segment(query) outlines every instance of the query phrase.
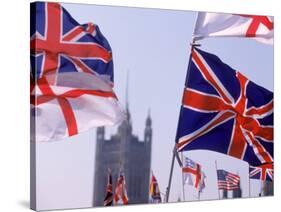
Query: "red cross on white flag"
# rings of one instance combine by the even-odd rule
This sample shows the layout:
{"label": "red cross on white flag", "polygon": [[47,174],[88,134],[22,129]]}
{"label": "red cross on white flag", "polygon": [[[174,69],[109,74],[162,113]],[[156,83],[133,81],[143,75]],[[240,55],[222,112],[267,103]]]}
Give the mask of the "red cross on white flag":
{"label": "red cross on white flag", "polygon": [[250,37],[260,42],[273,45],[274,28],[273,27],[274,23],[273,22],[273,17],[267,16],[248,15],[232,14],[208,13],[203,12],[199,12],[198,15],[193,37],[195,41],[202,39],[206,37]]}

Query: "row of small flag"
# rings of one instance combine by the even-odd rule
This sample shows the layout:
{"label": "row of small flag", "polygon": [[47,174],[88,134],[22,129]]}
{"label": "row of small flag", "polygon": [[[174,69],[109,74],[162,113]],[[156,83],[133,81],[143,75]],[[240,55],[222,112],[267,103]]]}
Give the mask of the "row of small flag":
{"label": "row of small flag", "polygon": [[111,171],[108,171],[108,181],[106,190],[106,194],[104,200],[104,206],[110,206],[114,204],[120,204],[120,203],[125,205],[128,204],[129,199],[127,193],[126,187],[125,178],[124,174],[121,171],[120,173],[116,183],[114,195],[113,193],[112,176]]}
{"label": "row of small flag", "polygon": [[[106,192],[104,200],[104,206],[109,206],[121,204],[125,205],[129,203],[129,200],[126,187],[125,177],[123,173],[121,172],[120,172],[113,194],[113,188],[112,175],[110,169],[108,172],[108,179],[106,188]],[[162,202],[159,186],[155,176],[152,173],[152,175],[149,188],[149,192],[152,204],[153,203],[158,203]]]}
{"label": "row of small flag", "polygon": [[[113,194],[113,190],[112,177],[111,171],[108,171],[108,179],[104,201],[104,206],[109,206],[114,205],[121,204],[125,205],[129,203],[129,200],[127,192],[125,178],[124,173],[120,172]],[[205,188],[205,181],[206,175],[202,170],[202,166],[191,159],[187,157],[184,157],[184,163],[182,169],[184,180],[184,184],[187,184],[193,186],[200,192]],[[240,188],[240,176],[231,172],[221,169],[217,169],[217,184],[219,190],[235,190]],[[262,181],[273,181],[273,164],[267,164],[259,167],[249,167],[249,179],[258,179]],[[156,178],[154,174],[152,174],[149,187],[149,194],[151,203],[161,203],[162,201],[159,185]]]}
{"label": "row of small flag", "polygon": [[[182,171],[184,175],[184,183],[194,186],[200,193],[205,187],[205,180],[206,176],[202,170],[202,166],[201,165],[186,157],[184,159],[184,164],[182,168]],[[240,176],[238,175],[222,169],[217,169],[217,177],[218,189],[221,190],[234,190],[239,188],[240,184]],[[252,179],[258,179],[262,181],[272,181],[273,179],[273,164],[264,164],[264,165],[257,167],[249,166],[249,178]]]}

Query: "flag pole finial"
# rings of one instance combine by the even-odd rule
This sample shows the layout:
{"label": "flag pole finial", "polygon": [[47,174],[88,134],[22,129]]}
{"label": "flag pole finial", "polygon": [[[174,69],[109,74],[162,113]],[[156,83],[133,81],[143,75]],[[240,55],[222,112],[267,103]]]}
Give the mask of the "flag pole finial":
{"label": "flag pole finial", "polygon": [[194,38],[193,36],[191,43],[190,42],[191,47],[197,47],[202,45],[198,43],[196,43],[196,41],[195,36]]}

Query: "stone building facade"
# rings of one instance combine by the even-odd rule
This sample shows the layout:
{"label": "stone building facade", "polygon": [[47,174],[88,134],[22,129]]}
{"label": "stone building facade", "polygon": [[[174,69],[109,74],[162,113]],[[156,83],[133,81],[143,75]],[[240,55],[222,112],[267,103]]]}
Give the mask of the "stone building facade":
{"label": "stone building facade", "polygon": [[149,203],[149,186],[151,163],[152,130],[152,121],[149,113],[146,119],[144,133],[144,140],[141,141],[137,136],[132,133],[132,125],[128,108],[127,109],[127,119],[120,124],[118,128],[117,133],[111,136],[109,140],[105,139],[105,128],[101,127],[97,128],[96,135],[96,146],[94,182],[94,191],[93,206],[102,206],[105,194],[107,181],[107,170],[111,169],[113,180],[113,191],[120,171],[121,169],[125,176],[125,178],[127,191],[129,200],[129,204]]}

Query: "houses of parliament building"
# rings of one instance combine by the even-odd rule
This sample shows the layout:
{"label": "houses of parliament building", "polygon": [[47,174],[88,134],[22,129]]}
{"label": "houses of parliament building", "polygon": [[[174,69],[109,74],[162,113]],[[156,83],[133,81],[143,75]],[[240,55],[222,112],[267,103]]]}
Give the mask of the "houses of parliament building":
{"label": "houses of parliament building", "polygon": [[111,170],[113,182],[113,188],[114,188],[121,169],[124,174],[126,183],[127,192],[129,200],[129,204],[149,203],[149,184],[151,164],[152,131],[152,121],[149,112],[145,122],[144,139],[140,140],[137,136],[132,133],[132,124],[129,110],[127,105],[127,118],[118,127],[116,134],[112,135],[109,140],[105,139],[105,128],[101,127],[97,128],[96,135],[96,145],[95,164],[93,206],[102,206],[106,190],[108,169]]}

